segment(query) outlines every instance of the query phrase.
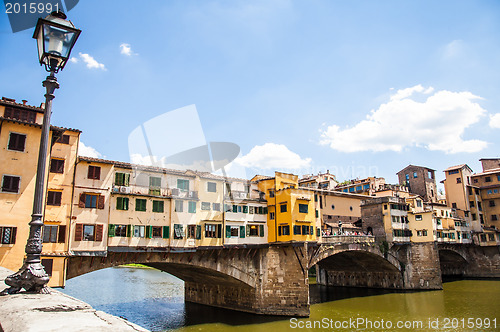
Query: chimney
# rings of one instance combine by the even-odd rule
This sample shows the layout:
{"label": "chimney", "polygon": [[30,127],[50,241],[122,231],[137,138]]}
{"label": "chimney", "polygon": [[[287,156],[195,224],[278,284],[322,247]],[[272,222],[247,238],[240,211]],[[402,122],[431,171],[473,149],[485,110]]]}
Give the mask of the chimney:
{"label": "chimney", "polygon": [[42,109],[45,109],[45,104],[43,101],[40,105],[41,110]]}
{"label": "chimney", "polygon": [[22,100],[23,105],[26,105],[27,101],[28,100]]}

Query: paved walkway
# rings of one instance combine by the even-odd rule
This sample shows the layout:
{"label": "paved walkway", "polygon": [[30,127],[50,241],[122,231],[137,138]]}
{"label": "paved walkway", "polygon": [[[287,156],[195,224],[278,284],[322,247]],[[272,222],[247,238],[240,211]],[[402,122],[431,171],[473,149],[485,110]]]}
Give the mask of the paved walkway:
{"label": "paved walkway", "polygon": [[[53,289],[51,294],[35,294],[23,293],[4,296],[0,296],[0,331],[7,332],[26,332],[31,331],[35,332],[57,331],[83,331],[87,332],[110,331],[116,332],[121,331],[149,331],[137,325],[115,316],[93,309],[89,304],[62,293]],[[5,277],[13,273],[13,272],[4,268],[0,267],[0,291],[8,287],[4,282]]]}

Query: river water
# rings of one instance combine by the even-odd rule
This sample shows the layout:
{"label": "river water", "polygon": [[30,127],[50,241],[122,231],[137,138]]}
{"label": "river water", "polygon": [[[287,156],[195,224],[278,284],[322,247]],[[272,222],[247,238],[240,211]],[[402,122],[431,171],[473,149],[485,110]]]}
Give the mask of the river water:
{"label": "river water", "polygon": [[500,280],[460,280],[443,283],[443,291],[431,291],[403,293],[372,289],[338,287],[310,286],[311,300],[311,316],[306,319],[291,319],[287,317],[269,317],[243,313],[184,302],[182,281],[166,273],[151,269],[117,267],[93,272],[67,281],[66,287],[63,292],[89,303],[95,308],[126,319],[153,331],[163,331],[177,329],[181,331],[271,331],[275,332],[296,330],[303,327],[307,330],[348,331],[500,331]]}

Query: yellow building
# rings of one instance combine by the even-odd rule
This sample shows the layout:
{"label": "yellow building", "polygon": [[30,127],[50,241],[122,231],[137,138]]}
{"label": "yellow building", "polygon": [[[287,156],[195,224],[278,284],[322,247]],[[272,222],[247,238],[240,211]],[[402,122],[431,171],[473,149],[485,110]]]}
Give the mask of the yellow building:
{"label": "yellow building", "polygon": [[410,197],[406,198],[406,202],[409,204],[408,217],[408,223],[409,229],[411,233],[411,242],[434,242],[433,227],[433,216],[432,209],[425,207],[422,197],[417,195],[413,195]]}
{"label": "yellow building", "polygon": [[[34,189],[43,115],[44,109],[27,105],[25,100],[22,104],[16,103],[14,99],[3,98],[0,102],[0,149],[1,170],[0,213],[2,217],[0,221],[0,265],[9,269],[16,271],[22,266],[25,255],[25,247],[28,236],[34,197]],[[41,259],[46,271],[51,277],[49,286],[64,286],[65,257],[68,251],[67,236],[71,206],[72,184],[80,132],[81,131],[51,126],[49,151],[51,155],[47,162],[48,177],[47,184],[45,216],[42,237],[43,246]]]}
{"label": "yellow building", "polygon": [[268,242],[274,242],[301,241],[318,241],[321,231],[321,221],[317,207],[314,201],[314,193],[310,190],[298,188],[298,176],[291,174],[275,172],[275,177],[270,177],[256,176],[251,180],[257,182],[259,190],[264,193],[267,201],[268,209],[268,218],[267,222],[268,230]]}

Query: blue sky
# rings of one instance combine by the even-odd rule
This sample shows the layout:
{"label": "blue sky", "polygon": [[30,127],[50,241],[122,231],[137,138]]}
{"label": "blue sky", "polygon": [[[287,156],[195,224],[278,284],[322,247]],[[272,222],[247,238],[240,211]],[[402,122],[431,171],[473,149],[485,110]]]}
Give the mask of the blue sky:
{"label": "blue sky", "polygon": [[[258,173],[271,174],[276,169],[303,174],[329,170],[340,180],[358,176],[377,175],[396,183],[395,173],[409,164],[424,165],[438,170],[438,181],[444,178],[442,169],[465,162],[479,173],[481,157],[500,157],[500,2],[494,1],[239,1],[102,1],[84,0],[68,13],[68,18],[83,31],[72,53],[73,59],[58,76],[61,86],[54,101],[52,124],[81,129],[83,143],[107,159],[129,161],[128,136],[137,126],[169,111],[195,103],[206,140],[234,142],[241,147],[241,155],[228,170],[246,167],[246,176]],[[36,43],[30,30],[12,34],[6,14],[0,14],[0,94],[38,106],[44,100],[41,82],[47,73],[37,64]],[[165,140],[165,144],[176,144],[171,133],[157,133],[155,138]],[[183,128],[185,136],[191,128]]]}

